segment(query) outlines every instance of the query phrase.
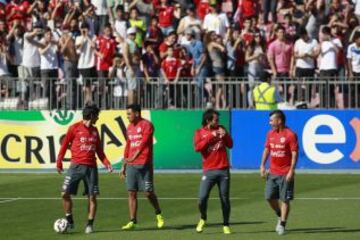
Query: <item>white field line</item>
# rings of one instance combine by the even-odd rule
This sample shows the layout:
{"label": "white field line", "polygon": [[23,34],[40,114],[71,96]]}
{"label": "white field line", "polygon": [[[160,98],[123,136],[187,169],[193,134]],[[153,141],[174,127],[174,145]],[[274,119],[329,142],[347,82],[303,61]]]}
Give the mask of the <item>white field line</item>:
{"label": "white field line", "polygon": [[[329,201],[350,200],[360,200],[360,197],[297,197],[299,198],[295,198],[295,200],[303,200],[308,201],[306,200],[312,201],[310,200]],[[1,198],[0,196],[0,204],[3,203],[15,201],[20,200],[61,200],[61,198],[59,197],[28,197],[6,198]],[[198,200],[198,198],[192,197],[164,197],[160,198],[157,199],[161,200]],[[123,197],[99,197],[96,199],[101,200],[126,200],[129,198]],[[246,200],[251,198],[241,197],[232,197],[231,200]],[[85,197],[74,197],[71,199],[76,200],[87,200],[87,198]],[[214,198],[209,198],[209,200],[216,200],[220,199],[216,197]],[[141,200],[147,200],[147,198],[146,198],[141,197],[137,199]]]}
{"label": "white field line", "polygon": [[19,198],[10,198],[12,199],[6,198],[7,199],[3,198],[5,199],[1,198],[0,199],[0,204],[12,202],[13,202],[21,199]]}

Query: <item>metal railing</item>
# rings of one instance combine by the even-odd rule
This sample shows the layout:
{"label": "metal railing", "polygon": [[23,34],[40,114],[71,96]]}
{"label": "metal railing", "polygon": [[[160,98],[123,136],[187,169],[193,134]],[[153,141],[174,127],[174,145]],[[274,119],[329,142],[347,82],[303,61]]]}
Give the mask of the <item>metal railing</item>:
{"label": "metal railing", "polygon": [[[155,78],[147,80],[140,78],[133,79],[132,82],[105,78],[71,79],[42,79],[38,78],[26,79],[3,77],[0,81],[0,109],[37,109],[41,110],[52,109],[81,109],[88,102],[94,102],[102,109],[124,109],[128,103],[137,102],[145,109],[203,109],[211,106],[220,109],[232,108],[241,109],[249,109],[254,108],[252,97],[252,90],[259,82],[250,81],[246,78],[227,78],[223,81],[216,81],[210,78],[202,79],[191,78],[187,79],[181,79],[176,83],[165,83],[162,78]],[[294,79],[278,79],[272,83],[277,86],[280,97],[290,106],[298,106],[310,108],[321,108],[352,109],[360,107],[360,79],[320,78],[296,78]]]}

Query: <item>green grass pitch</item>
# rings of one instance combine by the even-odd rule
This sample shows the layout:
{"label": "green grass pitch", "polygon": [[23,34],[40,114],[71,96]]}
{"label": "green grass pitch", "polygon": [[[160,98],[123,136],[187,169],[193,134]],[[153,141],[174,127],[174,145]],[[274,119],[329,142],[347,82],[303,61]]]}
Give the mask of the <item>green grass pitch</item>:
{"label": "green grass pitch", "polygon": [[295,179],[296,199],[292,204],[292,210],[287,228],[287,235],[279,236],[273,231],[277,220],[263,198],[264,181],[256,174],[233,174],[231,182],[232,211],[231,218],[233,234],[225,236],[222,232],[220,203],[217,198],[218,190],[214,188],[209,203],[208,218],[208,225],[203,233],[199,234],[195,232],[195,226],[199,218],[196,200],[200,178],[200,174],[156,174],[155,179],[156,189],[166,222],[166,227],[162,230],[156,230],[153,210],[147,200],[139,199],[138,225],[137,230],[130,232],[124,232],[119,228],[128,221],[128,210],[124,182],[120,180],[117,174],[100,174],[100,189],[101,193],[97,218],[95,222],[95,232],[90,235],[83,234],[86,221],[86,200],[82,199],[74,200],[74,214],[76,227],[74,232],[70,234],[58,234],[54,232],[52,226],[55,219],[62,217],[63,213],[59,193],[63,177],[55,174],[0,174],[0,239],[4,240],[19,239],[34,239],[38,240],[47,239],[108,239],[155,240],[228,239],[242,239],[246,240],[275,239],[317,240],[325,239],[342,240],[352,239],[356,240],[360,239],[360,176],[355,174],[298,174]]}

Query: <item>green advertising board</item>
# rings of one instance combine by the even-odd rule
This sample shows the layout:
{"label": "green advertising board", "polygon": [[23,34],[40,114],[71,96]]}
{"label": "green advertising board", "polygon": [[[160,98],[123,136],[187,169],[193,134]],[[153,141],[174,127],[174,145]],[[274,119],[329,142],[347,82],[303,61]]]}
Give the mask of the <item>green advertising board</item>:
{"label": "green advertising board", "polygon": [[[154,158],[155,168],[160,169],[197,169],[201,168],[201,154],[194,151],[193,142],[193,138],[195,130],[201,127],[202,115],[203,111],[162,111],[151,111],[151,119],[155,127],[155,140],[156,142],[154,150]],[[220,114],[220,123],[226,127],[229,131],[229,111],[222,111]]]}

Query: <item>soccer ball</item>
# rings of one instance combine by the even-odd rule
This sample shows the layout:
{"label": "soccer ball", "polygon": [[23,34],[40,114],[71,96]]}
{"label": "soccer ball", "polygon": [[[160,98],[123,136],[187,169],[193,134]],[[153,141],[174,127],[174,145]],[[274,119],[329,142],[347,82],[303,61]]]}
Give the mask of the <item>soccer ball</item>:
{"label": "soccer ball", "polygon": [[67,219],[63,218],[59,218],[61,219],[57,219],[54,223],[54,227],[53,225],[55,232],[60,233],[65,233],[67,230],[69,225]]}

